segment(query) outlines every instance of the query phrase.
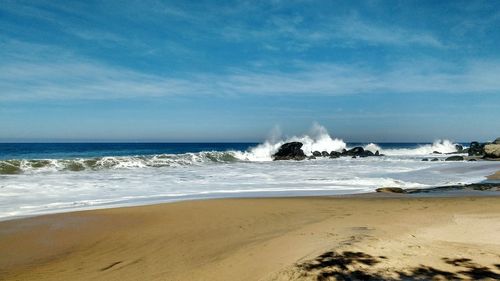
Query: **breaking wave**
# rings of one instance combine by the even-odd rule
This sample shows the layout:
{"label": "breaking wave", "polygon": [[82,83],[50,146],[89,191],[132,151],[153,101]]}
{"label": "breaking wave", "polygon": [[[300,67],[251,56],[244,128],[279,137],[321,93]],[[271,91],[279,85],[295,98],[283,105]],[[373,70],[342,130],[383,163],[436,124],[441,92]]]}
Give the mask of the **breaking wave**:
{"label": "breaking wave", "polygon": [[[325,151],[330,152],[335,151],[340,152],[344,149],[350,149],[342,139],[332,137],[325,128],[318,124],[314,124],[312,130],[308,135],[298,136],[294,136],[289,138],[278,140],[268,140],[261,144],[245,152],[235,152],[238,159],[250,161],[271,161],[273,153],[276,153],[282,144],[295,141],[303,143],[302,149],[306,155],[311,155],[315,151]],[[373,143],[364,146],[364,150],[369,150],[374,153],[377,151],[388,156],[410,156],[429,155],[436,151],[440,153],[451,153],[456,151],[456,144],[448,140],[437,140],[432,144],[421,145],[414,148],[406,148],[384,149],[378,145]]]}
{"label": "breaking wave", "polygon": [[277,152],[281,145],[288,142],[299,142],[303,143],[302,149],[306,155],[311,155],[313,151],[341,151],[347,147],[346,143],[343,140],[331,137],[326,129],[318,124],[314,124],[309,135],[296,136],[276,141],[268,140],[261,144],[249,150],[249,151],[237,153],[239,159],[251,161],[272,161],[272,155]]}
{"label": "breaking wave", "polygon": [[180,154],[168,154],[139,156],[105,157],[68,159],[63,159],[5,160],[0,160],[0,174],[18,174],[26,172],[63,171],[75,171],[94,170],[127,168],[172,167],[210,163],[227,163],[239,161],[234,152],[229,151],[225,152],[212,151],[210,152],[190,153]]}
{"label": "breaking wave", "polygon": [[[295,141],[303,143],[302,148],[306,155],[311,155],[315,151],[339,152],[350,147],[341,139],[332,137],[324,127],[314,124],[309,134],[280,139],[275,137],[246,151],[206,151],[195,153],[171,154],[145,155],[110,157],[79,158],[73,159],[42,159],[0,160],[0,175],[17,174],[28,172],[80,171],[110,169],[122,169],[168,167],[175,167],[191,165],[200,165],[212,163],[229,163],[247,161],[253,162],[272,161],[272,155],[277,152],[281,145],[285,143]],[[456,151],[455,144],[448,140],[437,140],[432,144],[422,145],[412,148],[397,148],[385,149],[373,143],[364,146],[364,150],[369,150],[374,153],[377,151],[389,157],[400,157],[428,155],[436,151],[440,153],[451,153]]]}
{"label": "breaking wave", "polygon": [[443,154],[456,152],[457,150],[456,146],[457,144],[445,139],[446,140],[437,140],[433,142],[433,144],[420,145],[415,148],[409,148],[387,149],[383,149],[379,146],[372,143],[366,146],[364,148],[373,152],[377,150],[386,155],[391,156],[411,156],[430,155],[434,153],[434,152],[438,152]]}

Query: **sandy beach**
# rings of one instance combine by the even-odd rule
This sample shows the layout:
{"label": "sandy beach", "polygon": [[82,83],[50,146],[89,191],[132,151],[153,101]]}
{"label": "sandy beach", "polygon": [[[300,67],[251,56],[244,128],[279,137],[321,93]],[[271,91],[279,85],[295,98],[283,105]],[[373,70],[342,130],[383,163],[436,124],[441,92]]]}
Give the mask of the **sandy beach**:
{"label": "sandy beach", "polygon": [[0,222],[0,280],[336,280],[346,277],[399,280],[403,278],[446,279],[500,279],[500,197],[472,197],[432,198],[374,194],[366,196],[199,200],[146,206],[97,210],[57,214]]}
{"label": "sandy beach", "polygon": [[131,1],[0,0],[0,281],[385,281],[500,280],[500,1],[317,1],[214,1]]}

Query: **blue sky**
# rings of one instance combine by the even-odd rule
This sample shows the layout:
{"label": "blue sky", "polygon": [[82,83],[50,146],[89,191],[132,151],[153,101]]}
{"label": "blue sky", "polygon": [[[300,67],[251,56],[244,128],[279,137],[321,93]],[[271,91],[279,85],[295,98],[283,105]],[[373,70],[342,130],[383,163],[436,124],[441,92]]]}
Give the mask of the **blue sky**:
{"label": "blue sky", "polygon": [[500,135],[500,1],[179,1],[1,1],[0,10],[0,141],[261,141],[277,126],[287,135],[306,133],[315,121],[326,127],[332,135],[348,141],[431,141],[440,137],[457,141],[490,140]]}

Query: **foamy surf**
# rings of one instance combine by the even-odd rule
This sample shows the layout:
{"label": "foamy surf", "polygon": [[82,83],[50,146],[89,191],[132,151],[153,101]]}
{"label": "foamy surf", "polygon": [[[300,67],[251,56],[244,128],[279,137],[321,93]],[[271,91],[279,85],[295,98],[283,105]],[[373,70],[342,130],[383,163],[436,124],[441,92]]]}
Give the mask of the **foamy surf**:
{"label": "foamy surf", "polygon": [[[455,143],[448,140],[438,140],[431,144],[401,144],[393,146],[382,144],[350,144],[329,134],[325,128],[315,125],[309,134],[279,138],[275,137],[247,149],[203,150],[196,152],[142,154],[115,156],[70,157],[37,159],[33,158],[0,160],[0,218],[83,209],[144,204],[187,199],[256,196],[280,196],[346,194],[374,191],[377,187],[386,186],[408,188],[423,188],[433,186],[477,182],[500,168],[497,162],[422,162],[422,157],[429,155],[444,160],[446,155],[433,154],[433,152],[446,153],[455,151]],[[373,152],[378,151],[386,156],[353,159],[349,157],[334,159],[320,157],[314,160],[294,161],[272,161],[272,156],[282,144],[291,141],[303,142],[303,151],[310,156],[314,151],[340,151],[360,145]]]}

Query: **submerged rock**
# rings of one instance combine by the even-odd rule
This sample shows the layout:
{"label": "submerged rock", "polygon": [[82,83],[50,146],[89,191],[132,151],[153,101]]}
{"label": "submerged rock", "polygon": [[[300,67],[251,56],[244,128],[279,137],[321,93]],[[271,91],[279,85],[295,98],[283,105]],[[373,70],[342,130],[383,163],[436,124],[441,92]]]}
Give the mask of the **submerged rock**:
{"label": "submerged rock", "polygon": [[440,161],[439,160],[438,158],[434,158],[429,161],[434,161],[432,162],[436,161]]}
{"label": "submerged rock", "polygon": [[376,192],[389,193],[405,193],[404,189],[396,187],[381,187],[383,188],[378,188],[377,187]]}
{"label": "submerged rock", "polygon": [[408,189],[404,191],[411,194],[416,193],[444,192],[451,191],[453,192],[462,191],[493,191],[497,192],[500,191],[500,183],[476,183],[472,184],[460,185],[444,186],[440,186],[428,188],[424,188]]}
{"label": "submerged rock", "polygon": [[460,156],[452,156],[448,157],[444,160],[447,161],[463,161],[464,159],[464,157]]}
{"label": "submerged rock", "polygon": [[428,158],[424,158],[420,161],[429,161],[429,159]]}
{"label": "submerged rock", "polygon": [[441,152],[437,151],[433,151],[433,154],[443,154]]}
{"label": "submerged rock", "polygon": [[307,157],[301,148],[304,145],[300,142],[289,142],[291,143],[286,143],[281,146],[278,151],[273,156],[273,160],[303,160]]}

